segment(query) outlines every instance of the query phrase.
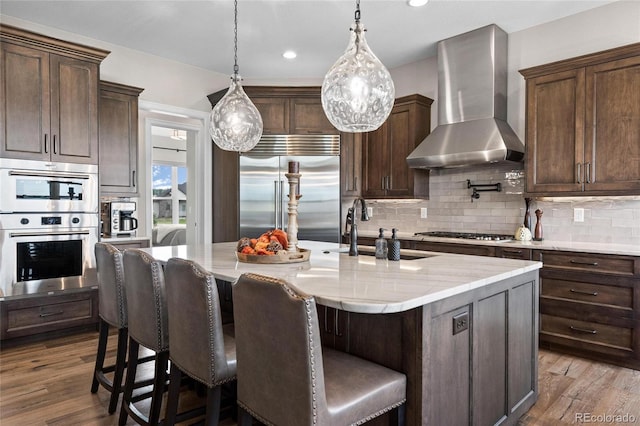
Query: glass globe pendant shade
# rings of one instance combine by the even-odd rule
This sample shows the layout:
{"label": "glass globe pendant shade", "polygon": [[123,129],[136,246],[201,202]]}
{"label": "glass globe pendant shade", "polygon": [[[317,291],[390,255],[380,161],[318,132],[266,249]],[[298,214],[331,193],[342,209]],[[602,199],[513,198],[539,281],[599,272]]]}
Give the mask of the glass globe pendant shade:
{"label": "glass globe pendant shade", "polygon": [[339,130],[345,132],[367,132],[375,130],[381,126],[389,115],[394,105],[395,91],[394,85],[389,72],[381,62],[370,49],[365,39],[364,27],[357,19],[351,29],[352,33],[348,46],[345,52],[335,63],[325,76],[322,86],[321,93],[322,106],[330,122]]}
{"label": "glass globe pendant shade", "polygon": [[210,118],[210,135],[217,146],[224,150],[231,151],[245,152],[254,148],[261,138],[263,131],[263,122],[258,110],[245,93],[240,82],[240,75],[235,74],[226,95],[213,107]]}

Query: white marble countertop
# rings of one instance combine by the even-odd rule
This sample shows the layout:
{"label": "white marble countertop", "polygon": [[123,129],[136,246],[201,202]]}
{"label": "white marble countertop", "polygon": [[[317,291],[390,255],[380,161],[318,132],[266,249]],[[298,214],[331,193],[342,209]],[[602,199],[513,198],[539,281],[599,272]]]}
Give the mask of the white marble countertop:
{"label": "white marble countertop", "polygon": [[[537,241],[490,241],[422,236],[406,232],[400,232],[396,235],[401,239],[405,240],[424,241],[464,244],[496,246],[514,248],[524,248],[546,250],[570,251],[601,254],[625,255],[632,256],[640,256],[640,246],[636,245],[620,243],[606,243],[584,242],[560,241],[549,240]],[[379,232],[371,231],[359,231],[359,235],[363,237],[377,238]],[[385,236],[389,239],[389,234]]]}
{"label": "white marble countertop", "polygon": [[251,264],[237,261],[235,253],[236,242],[210,244],[157,247],[142,249],[161,261],[166,261],[173,256],[193,260],[215,274],[216,278],[234,282],[242,273],[250,272],[284,279],[301,291],[316,297],[318,303],[347,311],[367,313],[388,313],[404,311],[531,271],[535,271],[543,265],[539,262],[408,250],[403,252],[431,255],[423,259],[394,261],[378,260],[372,256],[364,255],[349,257],[347,246],[334,243],[300,241],[299,247],[312,250],[310,261],[290,264]]}

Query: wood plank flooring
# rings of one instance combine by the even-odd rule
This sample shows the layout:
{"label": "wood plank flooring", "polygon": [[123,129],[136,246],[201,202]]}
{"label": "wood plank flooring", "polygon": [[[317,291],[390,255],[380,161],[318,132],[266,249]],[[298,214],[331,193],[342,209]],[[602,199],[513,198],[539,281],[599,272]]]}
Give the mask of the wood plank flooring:
{"label": "wood plank flooring", "polygon": [[[117,413],[111,416],[107,414],[108,394],[102,387],[97,394],[90,394],[91,377],[97,344],[97,332],[86,332],[57,339],[0,349],[0,422],[1,426],[18,425],[95,425],[104,426],[117,424]],[[596,425],[629,424],[640,424],[640,371],[633,370],[542,350],[539,356],[539,399],[533,408],[520,419],[519,425],[552,426],[587,423]],[[110,338],[107,362],[112,362],[115,355],[115,338]],[[185,404],[192,405],[199,401],[193,392],[189,397],[185,398]],[[224,426],[231,426],[236,424],[229,419],[220,423]]]}

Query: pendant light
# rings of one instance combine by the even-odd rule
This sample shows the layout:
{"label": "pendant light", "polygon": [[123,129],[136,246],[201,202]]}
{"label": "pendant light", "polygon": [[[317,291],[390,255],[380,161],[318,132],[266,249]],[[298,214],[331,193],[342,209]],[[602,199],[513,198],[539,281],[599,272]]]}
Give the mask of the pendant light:
{"label": "pendant light", "polygon": [[261,138],[263,130],[263,123],[259,112],[242,88],[240,75],[238,74],[239,68],[237,61],[237,9],[238,1],[234,0],[234,66],[229,89],[222,99],[213,107],[210,118],[210,135],[217,146],[224,150],[231,151],[245,152],[254,148]]}
{"label": "pendant light", "polygon": [[360,0],[356,0],[355,22],[350,29],[351,37],[345,53],[339,58],[325,76],[322,87],[321,94],[322,105],[325,113],[330,122],[339,130],[345,132],[366,132],[375,130],[381,126],[390,114],[394,104],[395,92],[394,84],[388,71],[381,62],[370,49],[365,39],[365,29],[360,20]]}

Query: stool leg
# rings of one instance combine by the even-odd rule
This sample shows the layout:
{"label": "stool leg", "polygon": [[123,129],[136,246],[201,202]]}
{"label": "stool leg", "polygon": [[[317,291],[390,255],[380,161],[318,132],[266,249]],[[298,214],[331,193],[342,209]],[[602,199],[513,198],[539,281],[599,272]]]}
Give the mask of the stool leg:
{"label": "stool leg", "polygon": [[166,381],[166,368],[167,370],[169,352],[167,351],[157,353],[155,364],[155,378],[153,387],[151,404],[149,416],[149,424],[154,425],[158,424],[161,412],[162,398]]}
{"label": "stool leg", "polygon": [[128,333],[126,328],[120,328],[118,331],[118,339],[116,361],[112,386],[112,392],[108,410],[109,414],[113,414],[116,409],[120,393],[122,390],[122,382],[126,361],[126,357]]}
{"label": "stool leg", "polygon": [[216,386],[212,388],[208,388],[207,393],[205,426],[217,426],[219,422],[220,415],[221,397],[221,386]]}
{"label": "stool leg", "polygon": [[96,393],[99,387],[99,383],[97,377],[97,373],[103,369],[104,362],[109,331],[109,325],[101,317],[99,325],[99,338],[95,364],[93,377],[91,389],[91,393]]}
{"label": "stool leg", "polygon": [[164,423],[168,425],[175,425],[178,407],[182,373],[175,363],[172,362],[170,372],[170,381],[168,390],[167,405]]}
{"label": "stool leg", "polygon": [[129,346],[126,379],[121,408],[119,419],[119,426],[123,426],[127,423],[128,414],[125,406],[131,401],[135,382],[135,379],[138,361],[139,344],[130,337],[129,340]]}
{"label": "stool leg", "polygon": [[397,407],[397,425],[400,426],[404,426],[405,424],[406,403],[403,403],[403,404]]}
{"label": "stool leg", "polygon": [[252,417],[246,410],[239,406],[238,407],[238,426],[251,426],[253,422],[253,418]]}

